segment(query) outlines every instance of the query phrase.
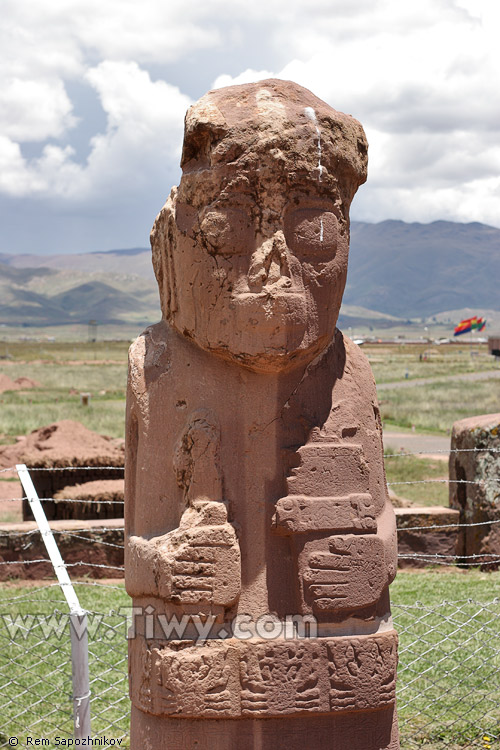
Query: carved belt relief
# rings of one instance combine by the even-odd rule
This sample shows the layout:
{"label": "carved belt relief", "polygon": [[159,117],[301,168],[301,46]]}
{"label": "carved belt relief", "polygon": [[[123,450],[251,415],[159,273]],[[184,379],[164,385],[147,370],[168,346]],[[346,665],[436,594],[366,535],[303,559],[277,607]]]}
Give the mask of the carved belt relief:
{"label": "carved belt relief", "polygon": [[312,638],[296,641],[213,641],[201,646],[193,645],[189,642],[172,642],[167,645],[138,638],[130,641],[131,664],[143,665],[141,669],[131,669],[131,697],[136,706],[146,712],[156,715],[195,716],[227,718],[242,716],[266,717],[296,713],[324,713],[341,711],[378,709],[394,703],[397,656],[397,637],[394,631],[374,635],[332,638]]}

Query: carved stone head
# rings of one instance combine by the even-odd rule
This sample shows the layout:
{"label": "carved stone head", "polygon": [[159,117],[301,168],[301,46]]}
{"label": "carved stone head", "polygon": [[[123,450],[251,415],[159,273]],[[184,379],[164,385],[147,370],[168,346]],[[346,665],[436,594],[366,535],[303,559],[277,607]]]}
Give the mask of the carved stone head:
{"label": "carved stone head", "polygon": [[367,144],[362,127],[353,117],[337,112],[306,89],[291,82],[272,79],[253,84],[234,86],[209,92],[190,108],[186,116],[181,179],[157,218],[151,235],[154,266],[160,290],[163,316],[179,332],[204,349],[258,371],[279,371],[313,358],[332,340],[346,279],[349,241],[349,206],[358,187],[366,180]]}

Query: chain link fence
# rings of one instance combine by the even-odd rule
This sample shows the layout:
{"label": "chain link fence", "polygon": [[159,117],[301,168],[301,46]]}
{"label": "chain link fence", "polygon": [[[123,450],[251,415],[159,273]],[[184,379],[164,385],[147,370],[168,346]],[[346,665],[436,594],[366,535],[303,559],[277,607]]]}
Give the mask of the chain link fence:
{"label": "chain link fence", "polygon": [[[427,748],[434,750],[500,747],[500,598],[485,602],[470,600],[444,602],[430,606],[393,603],[394,622],[400,638],[400,658],[398,674],[398,708],[402,748]],[[56,608],[64,602],[47,595],[57,589],[40,587],[10,601],[3,598],[2,609],[10,608],[10,615],[0,615],[0,747],[9,747],[9,737],[34,736],[51,740],[73,737],[70,616]],[[99,738],[107,745],[128,747],[129,709],[127,672],[127,618],[124,609],[130,604],[122,587],[93,584],[102,600],[111,602],[118,609],[88,613],[88,623],[92,737]]]}
{"label": "chain link fence", "polygon": [[[393,601],[392,607],[395,626],[399,633],[398,707],[402,749],[456,750],[500,748],[500,599],[492,597],[486,600],[467,599],[429,604],[417,602],[410,604]],[[74,710],[70,629],[71,621],[61,583],[26,588],[4,585],[0,590],[0,748],[11,746],[8,739],[31,736],[52,742],[74,738]],[[94,745],[128,747],[130,705],[128,695],[127,662],[127,634],[130,603],[123,586],[88,581],[71,581],[87,614],[88,630],[91,733]],[[122,571],[121,566],[99,566],[108,569],[110,577]],[[461,560],[462,567],[476,565],[484,560]],[[425,562],[448,565],[454,561],[432,559]],[[78,562],[65,566],[78,575]]]}

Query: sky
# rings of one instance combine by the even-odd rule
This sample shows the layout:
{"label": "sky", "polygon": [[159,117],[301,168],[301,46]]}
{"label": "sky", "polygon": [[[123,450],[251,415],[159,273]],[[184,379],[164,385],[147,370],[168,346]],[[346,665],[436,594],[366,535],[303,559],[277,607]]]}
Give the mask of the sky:
{"label": "sky", "polygon": [[211,88],[278,76],[304,85],[335,108],[353,115],[363,123],[370,144],[368,183],[356,194],[350,218],[370,222],[396,219],[426,223],[437,220],[486,223],[500,228],[500,48],[498,41],[500,2],[483,0],[199,0],[1,0],[0,41],[0,253],[71,253],[148,246],[150,229],[173,184],[178,184],[184,115],[187,107]]}

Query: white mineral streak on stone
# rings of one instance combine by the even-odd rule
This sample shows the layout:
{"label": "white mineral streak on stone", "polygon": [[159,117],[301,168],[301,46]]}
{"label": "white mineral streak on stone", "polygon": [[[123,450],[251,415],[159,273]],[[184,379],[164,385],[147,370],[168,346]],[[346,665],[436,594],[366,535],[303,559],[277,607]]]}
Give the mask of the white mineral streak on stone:
{"label": "white mineral streak on stone", "polygon": [[318,136],[318,161],[319,181],[321,181],[323,171],[323,167],[321,163],[322,151],[321,139],[321,135],[315,110],[311,107],[306,107],[304,110],[306,117],[310,120],[315,124],[315,128]]}
{"label": "white mineral streak on stone", "polygon": [[320,242],[323,242],[324,232],[323,222],[323,218],[321,216],[320,225]]}

